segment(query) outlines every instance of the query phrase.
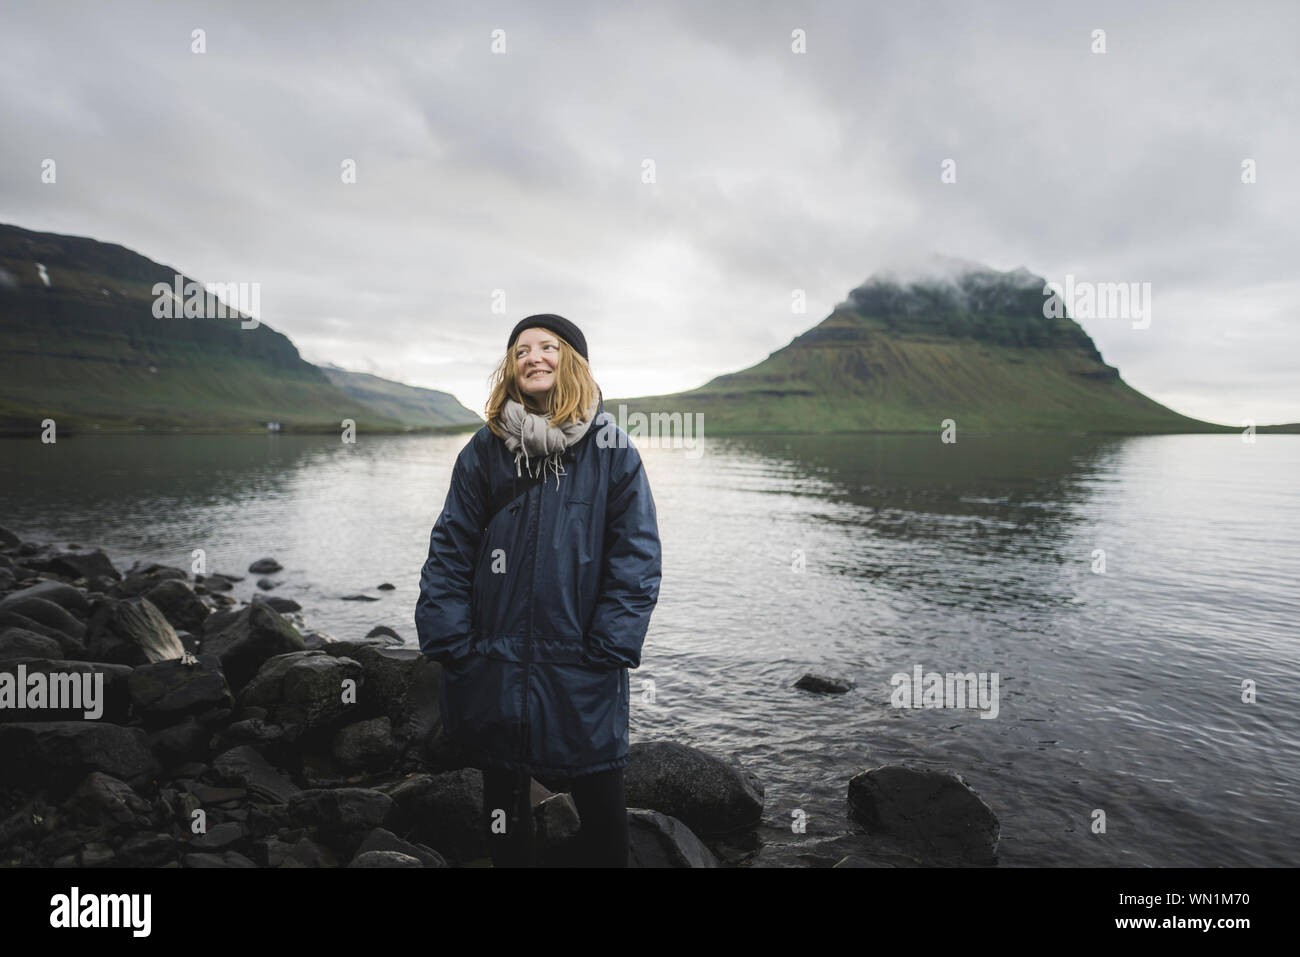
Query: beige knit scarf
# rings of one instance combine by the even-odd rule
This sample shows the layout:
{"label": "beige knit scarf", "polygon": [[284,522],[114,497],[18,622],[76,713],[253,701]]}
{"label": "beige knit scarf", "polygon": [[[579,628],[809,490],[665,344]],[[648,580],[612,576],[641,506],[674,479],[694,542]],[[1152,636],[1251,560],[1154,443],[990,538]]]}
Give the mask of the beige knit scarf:
{"label": "beige knit scarf", "polygon": [[[551,425],[549,417],[528,411],[522,404],[512,399],[507,399],[502,410],[501,424],[506,433],[505,441],[509,450],[515,453],[517,475],[521,474],[520,463],[521,457],[531,476],[536,477],[550,467],[555,472],[558,491],[560,475],[565,473],[560,459],[565,449],[580,439],[587,431],[595,416],[595,406],[584,419],[578,419],[561,428]],[[530,458],[536,458],[536,472]]]}

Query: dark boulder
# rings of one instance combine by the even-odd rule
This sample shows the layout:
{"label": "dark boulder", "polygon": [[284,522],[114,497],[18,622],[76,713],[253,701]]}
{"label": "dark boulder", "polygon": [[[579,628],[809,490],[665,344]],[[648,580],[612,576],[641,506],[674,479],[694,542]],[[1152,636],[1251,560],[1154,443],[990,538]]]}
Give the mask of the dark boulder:
{"label": "dark boulder", "polygon": [[631,746],[625,774],[626,799],[629,806],[655,810],[679,819],[697,835],[719,834],[755,824],[760,820],[764,802],[764,789],[755,776],[740,766],[698,749],[677,742],[641,742]]}
{"label": "dark boulder", "polygon": [[400,755],[390,719],[384,716],[350,724],[338,731],[333,740],[332,753],[336,762],[346,773],[376,773],[389,769]]}
{"label": "dark boulder", "polygon": [[91,551],[66,550],[40,556],[33,556],[27,559],[26,565],[39,571],[50,572],[74,579],[106,578],[112,580],[120,580],[122,576],[102,550],[98,549]]}
{"label": "dark boulder", "polygon": [[370,852],[395,852],[409,856],[417,860],[421,866],[442,868],[447,866],[446,861],[433,849],[421,844],[406,841],[385,828],[375,828],[366,836],[357,849],[357,856]]}
{"label": "dark boulder", "polygon": [[437,850],[448,861],[458,865],[489,856],[484,818],[482,772],[475,768],[463,768],[454,771],[437,774],[416,774],[385,789],[397,805],[404,820],[411,825],[410,837]]}
{"label": "dark boulder", "polygon": [[367,640],[356,642],[334,642],[324,649],[328,654],[345,656],[361,664],[365,680],[358,697],[358,712],[363,717],[386,716],[400,747],[424,747],[432,736],[441,736],[440,688],[440,666],[414,649],[393,647]]}
{"label": "dark boulder", "polygon": [[93,771],[99,771],[128,782],[148,780],[160,769],[148,748],[146,733],[141,729],[95,722],[52,721],[44,722],[0,724],[0,767],[4,767],[7,781],[20,786],[69,786]]}
{"label": "dark boulder", "polygon": [[12,611],[0,611],[0,630],[15,628],[52,639],[60,645],[60,654],[56,656],[63,659],[84,660],[88,654],[84,641],[80,638],[72,636],[62,631]]}
{"label": "dark boulder", "polygon": [[990,865],[995,863],[1000,826],[995,814],[964,780],[954,772],[893,766],[884,766],[856,774],[848,784],[848,802],[852,816],[870,832],[884,834],[916,846],[930,862]]}
{"label": "dark boulder", "polygon": [[266,604],[281,614],[299,611],[303,608],[298,602],[288,598],[277,596],[268,596],[259,594],[255,594],[252,598],[252,602],[261,602]]}
{"label": "dark boulder", "polygon": [[18,590],[0,600],[0,611],[26,598],[33,597],[49,601],[65,609],[75,616],[84,619],[90,614],[91,606],[90,601],[82,591],[76,587],[59,581],[45,580]]}
{"label": "dark boulder", "polygon": [[[336,658],[319,651],[300,651],[270,658],[240,693],[238,699],[241,712],[245,717],[250,707],[264,708],[266,721],[282,725],[296,725],[316,736],[330,735],[359,712],[355,703],[362,693],[364,677],[360,664],[349,658]],[[355,699],[350,693],[351,687],[356,689]]]}
{"label": "dark boulder", "polygon": [[145,828],[151,824],[151,804],[121,780],[98,770],[87,775],[72,793],[64,805],[70,821],[83,826],[105,824],[114,828]]}
{"label": "dark boulder", "polygon": [[56,659],[62,657],[62,648],[57,640],[18,627],[9,627],[0,633],[0,662],[23,658],[49,658]]}
{"label": "dark boulder", "polygon": [[629,867],[717,868],[718,864],[716,857],[683,822],[671,816],[647,809],[629,808],[628,814],[630,851]]}
{"label": "dark boulder", "polygon": [[96,602],[86,632],[88,652],[94,660],[136,666],[183,657],[186,652],[174,629],[155,605],[145,598],[123,599],[109,598]]}
{"label": "dark boulder", "polygon": [[244,788],[261,799],[274,803],[285,803],[301,790],[287,777],[279,772],[259,753],[251,747],[246,745],[233,748],[217,756],[212,763],[212,777],[219,783]]}
{"label": "dark boulder", "polygon": [[80,642],[85,640],[87,626],[66,609],[50,600],[37,596],[30,596],[7,602],[0,609],[0,625],[10,624],[9,615],[16,615],[34,621]]}
{"label": "dark boulder", "polygon": [[234,702],[217,655],[205,654],[195,658],[166,660],[137,667],[127,679],[134,710],[146,725],[154,727],[173,724],[188,716],[200,715],[213,710],[233,707]]}
{"label": "dark boulder", "polygon": [[204,623],[201,649],[206,653],[215,653],[221,658],[223,669],[231,688],[238,694],[267,660],[275,656],[305,650],[302,637],[292,625],[266,604],[258,602],[237,610],[217,612],[209,616]]}
{"label": "dark boulder", "polygon": [[818,693],[833,694],[842,694],[851,690],[854,686],[853,682],[844,679],[821,675],[806,673],[794,684],[797,689]]}
{"label": "dark boulder", "polygon": [[145,597],[157,607],[176,630],[200,634],[204,621],[212,611],[194,591],[188,582],[178,579],[172,579],[158,584],[147,592]]}

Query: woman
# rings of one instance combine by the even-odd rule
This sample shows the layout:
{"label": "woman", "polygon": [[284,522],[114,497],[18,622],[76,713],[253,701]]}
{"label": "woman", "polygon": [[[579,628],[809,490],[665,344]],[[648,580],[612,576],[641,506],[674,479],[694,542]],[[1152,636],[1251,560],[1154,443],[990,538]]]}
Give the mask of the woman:
{"label": "woman", "polygon": [[441,702],[444,727],[469,762],[483,769],[486,827],[496,866],[534,864],[530,777],[571,792],[582,821],[579,844],[585,864],[627,867],[628,829],[622,774],[628,759],[629,668],[636,668],[661,581],[661,555],[654,501],[639,453],[603,408],[603,397],[589,370],[585,336],[561,315],[528,316],[511,331],[485,411],[488,421],[458,454],[442,513],[433,528],[415,616],[421,651],[444,666]]}

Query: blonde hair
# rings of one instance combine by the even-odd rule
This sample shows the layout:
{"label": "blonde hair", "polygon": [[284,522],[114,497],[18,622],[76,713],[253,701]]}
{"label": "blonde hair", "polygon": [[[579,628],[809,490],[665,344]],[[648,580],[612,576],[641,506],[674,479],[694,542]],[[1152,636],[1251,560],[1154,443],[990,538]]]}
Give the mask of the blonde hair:
{"label": "blonde hair", "polygon": [[504,438],[506,434],[500,422],[507,398],[521,403],[528,411],[548,415],[552,426],[559,428],[594,412],[600,398],[600,388],[592,375],[588,361],[559,336],[554,335],[560,349],[554,384],[545,400],[545,406],[540,405],[534,397],[520,390],[514,353],[519,338],[511,343],[490,378],[490,394],[484,410],[488,426],[494,434]]}

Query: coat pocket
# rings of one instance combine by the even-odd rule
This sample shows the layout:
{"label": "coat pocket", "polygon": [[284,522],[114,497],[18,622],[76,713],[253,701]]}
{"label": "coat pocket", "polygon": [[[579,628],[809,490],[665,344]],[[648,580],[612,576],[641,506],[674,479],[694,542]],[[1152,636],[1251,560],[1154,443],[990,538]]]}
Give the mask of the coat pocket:
{"label": "coat pocket", "polygon": [[520,702],[522,691],[522,676],[519,663],[472,653],[444,673],[442,708],[444,725],[448,735],[473,756],[518,757],[521,746]]}
{"label": "coat pocket", "polygon": [[557,768],[579,769],[624,756],[629,746],[627,699],[623,691],[623,669],[601,672],[579,663],[550,662],[532,666],[530,708],[532,756],[541,764]]}

